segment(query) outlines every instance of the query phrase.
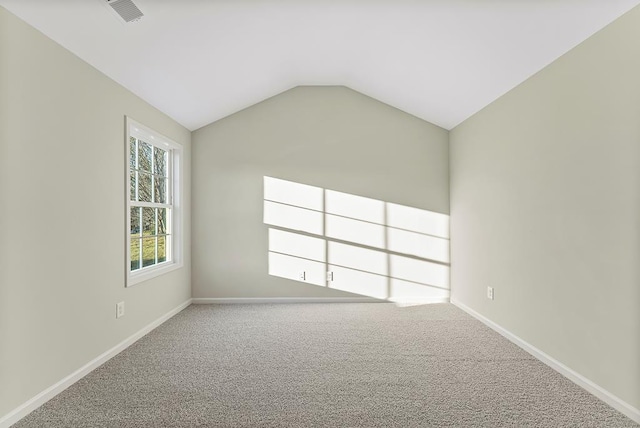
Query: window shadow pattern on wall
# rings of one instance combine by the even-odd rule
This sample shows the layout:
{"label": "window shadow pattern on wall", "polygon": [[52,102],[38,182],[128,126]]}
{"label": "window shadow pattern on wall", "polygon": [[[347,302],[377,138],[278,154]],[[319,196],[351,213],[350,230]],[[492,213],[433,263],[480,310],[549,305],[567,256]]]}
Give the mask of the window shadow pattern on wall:
{"label": "window shadow pattern on wall", "polygon": [[264,176],[264,223],[268,225],[268,254],[269,274],[275,276],[379,299],[402,303],[425,303],[447,301],[450,295],[449,278],[449,215],[442,214],[285,180]]}

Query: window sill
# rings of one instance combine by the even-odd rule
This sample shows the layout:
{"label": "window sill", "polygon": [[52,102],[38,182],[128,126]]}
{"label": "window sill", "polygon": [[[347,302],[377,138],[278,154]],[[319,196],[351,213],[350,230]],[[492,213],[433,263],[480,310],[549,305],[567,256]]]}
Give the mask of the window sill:
{"label": "window sill", "polygon": [[173,263],[169,263],[133,272],[128,274],[126,287],[130,287],[165,274],[178,269],[182,267],[184,264],[175,262]]}

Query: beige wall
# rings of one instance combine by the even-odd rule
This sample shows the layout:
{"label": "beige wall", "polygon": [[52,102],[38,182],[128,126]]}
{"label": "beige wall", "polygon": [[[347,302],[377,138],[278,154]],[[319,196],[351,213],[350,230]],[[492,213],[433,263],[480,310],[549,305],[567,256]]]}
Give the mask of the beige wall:
{"label": "beige wall", "polygon": [[[451,186],[452,296],[635,407],[640,407],[640,8],[636,8],[462,124],[451,131]],[[485,298],[487,285],[495,287],[495,301]]]}
{"label": "beige wall", "polygon": [[[184,145],[186,157],[186,207],[189,203],[190,132],[0,7],[0,231],[0,417],[69,374],[170,310],[190,298],[190,212],[186,212],[185,267],[164,276],[125,290],[125,169],[124,116],[129,116]],[[125,300],[126,316],[115,320],[115,303]]]}
{"label": "beige wall", "polygon": [[193,228],[198,231],[193,240],[193,297],[307,297],[352,296],[342,292],[267,275],[267,229],[263,222],[263,177],[268,176],[447,214],[449,209],[447,131],[344,87],[297,87],[236,114],[195,131],[193,135]]}

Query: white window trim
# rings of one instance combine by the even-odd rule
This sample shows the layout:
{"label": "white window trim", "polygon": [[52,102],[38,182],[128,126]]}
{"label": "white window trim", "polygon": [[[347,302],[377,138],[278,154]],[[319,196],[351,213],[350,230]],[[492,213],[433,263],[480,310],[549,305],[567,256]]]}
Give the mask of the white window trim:
{"label": "white window trim", "polygon": [[[183,207],[182,203],[183,187],[183,146],[128,117],[125,117],[126,126],[125,151],[125,165],[126,175],[125,179],[126,209],[125,239],[126,253],[125,265],[126,275],[126,287],[132,286],[183,267],[184,240],[183,235]],[[164,147],[172,150],[172,160],[170,164],[172,181],[169,185],[173,186],[169,193],[172,197],[172,231],[171,248],[172,260],[131,272],[130,267],[131,253],[131,238],[130,233],[131,211],[130,176],[130,140],[132,136],[159,147]]]}

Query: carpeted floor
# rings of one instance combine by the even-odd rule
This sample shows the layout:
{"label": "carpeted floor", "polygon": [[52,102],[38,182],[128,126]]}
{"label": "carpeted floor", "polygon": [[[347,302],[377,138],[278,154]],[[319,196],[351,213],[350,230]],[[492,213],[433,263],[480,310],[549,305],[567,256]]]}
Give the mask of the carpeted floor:
{"label": "carpeted floor", "polygon": [[628,427],[639,426],[452,305],[442,304],[400,308],[392,304],[297,304],[263,305],[192,305],[18,423],[15,427],[186,427],[203,426],[234,427]]}

